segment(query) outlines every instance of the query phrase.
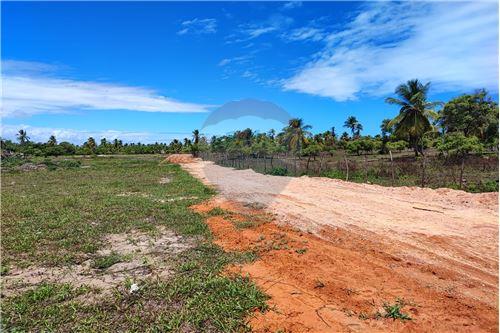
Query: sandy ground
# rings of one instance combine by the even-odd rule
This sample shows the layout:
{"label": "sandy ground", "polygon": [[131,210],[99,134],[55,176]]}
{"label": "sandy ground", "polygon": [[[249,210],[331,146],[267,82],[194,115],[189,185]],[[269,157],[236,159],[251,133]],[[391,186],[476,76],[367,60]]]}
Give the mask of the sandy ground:
{"label": "sandy ground", "polygon": [[[240,268],[257,280],[273,275],[282,280],[290,279],[291,289],[309,289],[308,294],[320,294],[298,303],[311,303],[311,315],[303,308],[294,308],[290,301],[292,291],[285,289],[273,293],[273,288],[267,289],[276,305],[284,310],[280,313],[296,314],[273,320],[269,314],[258,320],[257,331],[272,331],[280,321],[290,331],[328,332],[365,330],[420,331],[498,331],[498,193],[474,194],[448,189],[394,188],[352,183],[332,179],[302,177],[298,178],[267,176],[248,170],[235,170],[218,166],[210,162],[186,159],[190,162],[182,164],[183,168],[206,183],[213,185],[220,191],[219,204],[223,204],[226,200],[262,208],[276,216],[272,228],[286,228],[282,232],[291,239],[305,237],[309,250],[292,262],[279,257],[259,260],[250,267]],[[386,322],[369,319],[383,301],[391,301],[391,297],[410,298],[414,303],[412,321],[406,324],[397,323],[387,326]],[[328,288],[310,287],[316,283],[332,287],[337,292],[325,293]],[[226,230],[219,234],[221,245],[232,233]],[[341,296],[338,292],[339,288],[353,291]],[[243,235],[239,231],[236,244],[241,245]],[[329,283],[313,281],[316,275]],[[251,237],[248,241],[254,248],[257,241]],[[320,314],[330,308],[327,315]],[[221,229],[212,225],[213,230]]]}

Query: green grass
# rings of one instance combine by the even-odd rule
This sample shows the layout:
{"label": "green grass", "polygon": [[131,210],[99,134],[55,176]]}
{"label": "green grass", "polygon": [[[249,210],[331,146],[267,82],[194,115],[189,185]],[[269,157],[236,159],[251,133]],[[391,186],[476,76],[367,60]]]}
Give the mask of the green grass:
{"label": "green grass", "polygon": [[[139,291],[130,295],[127,283],[115,289],[110,296],[101,297],[96,290],[64,284],[43,284],[16,296],[3,299],[2,310],[2,325],[5,331],[83,331],[87,332],[134,331],[162,332],[171,331],[209,331],[238,332],[248,330],[244,318],[255,309],[266,310],[266,297],[248,278],[223,276],[221,270],[228,264],[255,260],[255,253],[226,253],[211,242],[212,237],[203,216],[192,211],[188,207],[209,198],[215,193],[193,178],[176,165],[160,164],[159,157],[133,157],[80,158],[83,168],[69,167],[18,173],[6,172],[2,178],[2,256],[2,267],[53,266],[71,265],[91,258],[94,268],[105,269],[125,259],[116,254],[98,256],[96,252],[102,247],[106,234],[129,232],[135,228],[153,234],[160,225],[196,241],[195,247],[185,251],[170,260],[174,273],[166,280],[151,279],[139,282]],[[162,203],[157,199],[178,197],[196,198]],[[172,181],[167,184],[160,184],[159,180],[167,174]]]}
{"label": "green grass", "polygon": [[96,257],[93,261],[91,265],[91,267],[98,269],[105,269],[110,267],[117,263],[119,263],[128,260],[125,257],[115,252],[113,252],[108,255]]}

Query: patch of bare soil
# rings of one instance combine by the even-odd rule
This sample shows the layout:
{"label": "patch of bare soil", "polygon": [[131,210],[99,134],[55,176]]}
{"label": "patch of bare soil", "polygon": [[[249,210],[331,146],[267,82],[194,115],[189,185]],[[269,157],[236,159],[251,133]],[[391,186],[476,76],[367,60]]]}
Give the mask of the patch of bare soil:
{"label": "patch of bare soil", "polygon": [[184,163],[182,164],[188,163],[192,163],[196,161],[198,159],[196,159],[190,154],[170,154],[166,159],[167,162],[174,163]]}
{"label": "patch of bare soil", "polygon": [[42,170],[46,170],[47,168],[48,167],[44,164],[25,163],[15,168],[18,170],[26,172],[33,171]]}
{"label": "patch of bare soil", "polygon": [[[33,266],[26,268],[13,268],[8,275],[3,277],[3,295],[8,296],[19,293],[43,282],[64,283],[69,283],[75,286],[86,285],[100,290],[102,294],[106,295],[114,288],[122,284],[127,279],[137,283],[147,278],[154,277],[161,279],[167,278],[171,273],[169,259],[173,256],[192,246],[190,241],[164,228],[158,228],[155,235],[150,234],[135,230],[128,233],[108,235],[105,239],[105,246],[94,255],[94,259],[88,259],[81,264],[62,267],[47,267]],[[103,269],[95,268],[94,263],[95,258],[104,257],[114,255],[121,257],[121,261]]]}
{"label": "patch of bare soil", "polygon": [[[217,206],[231,212],[231,216],[213,216],[208,218],[207,222],[216,239],[216,243],[228,251],[256,251],[260,258],[252,263],[228,268],[228,274],[248,275],[264,291],[271,296],[270,311],[263,313],[256,312],[249,322],[255,332],[368,332],[493,332],[498,330],[496,295],[484,295],[489,288],[471,279],[465,287],[462,277],[446,267],[439,267],[423,262],[417,262],[395,254],[402,244],[386,243],[378,237],[361,237],[346,230],[327,228],[322,231],[321,237],[272,222],[256,223],[253,227],[240,229],[235,221],[254,215],[259,215],[263,212],[239,204],[219,199],[192,207],[197,211],[206,212]],[[404,305],[400,311],[410,316],[412,320],[396,320],[385,317],[384,303],[394,305],[399,298]]]}
{"label": "patch of bare soil", "polygon": [[[220,191],[218,206],[227,198],[246,205],[260,206],[275,216],[275,223],[265,224],[254,229],[234,229],[233,222],[227,222],[221,217],[210,218],[209,222],[221,245],[228,249],[254,247],[261,234],[267,239],[277,232],[284,233],[293,240],[307,240],[307,251],[303,254],[287,250],[271,250],[254,264],[241,267],[242,273],[248,273],[269,293],[278,310],[273,315],[265,314],[253,323],[257,331],[273,331],[281,321],[284,327],[294,332],[328,332],[365,330],[400,331],[453,331],[486,332],[498,330],[498,193],[473,194],[450,189],[394,188],[346,182],[327,178],[291,177],[279,177],[259,174],[249,170],[235,170],[198,160],[193,163],[183,164],[183,168],[206,183],[213,185]],[[402,297],[414,306],[406,306],[406,312],[414,319],[408,322],[368,319],[359,319],[376,317],[384,301],[394,303],[396,297]]]}

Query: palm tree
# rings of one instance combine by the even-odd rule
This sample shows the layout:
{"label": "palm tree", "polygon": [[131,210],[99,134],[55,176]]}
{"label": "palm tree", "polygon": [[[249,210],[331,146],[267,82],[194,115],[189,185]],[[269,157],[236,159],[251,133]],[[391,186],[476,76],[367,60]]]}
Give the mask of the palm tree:
{"label": "palm tree", "polygon": [[89,137],[86,143],[87,147],[91,150],[92,154],[95,150],[96,148],[96,143],[94,138],[93,137]]}
{"label": "palm tree", "polygon": [[49,146],[53,146],[57,145],[57,141],[55,136],[53,135],[52,134],[49,138],[49,139],[47,143]]}
{"label": "palm tree", "polygon": [[399,85],[394,92],[400,99],[390,97],[385,99],[387,103],[397,105],[401,107],[398,115],[389,122],[388,126],[394,128],[394,134],[400,137],[405,137],[409,139],[410,144],[414,149],[416,157],[419,153],[424,155],[422,141],[423,135],[433,129],[431,120],[437,119],[438,115],[433,109],[443,103],[441,102],[427,102],[427,96],[430,86],[430,82],[423,84],[417,79],[413,79],[404,84]]}
{"label": "palm tree", "polygon": [[389,125],[391,121],[391,119],[383,119],[381,125],[380,124],[381,134],[383,138],[387,137],[388,134],[392,134],[392,127],[390,126]]}
{"label": "palm tree", "polygon": [[311,129],[311,125],[305,125],[302,119],[299,118],[289,119],[289,125],[284,128],[284,141],[288,147],[292,152],[297,153],[301,151],[304,146],[306,137],[312,134],[307,130]]}
{"label": "palm tree", "polygon": [[17,135],[17,137],[18,139],[21,145],[23,145],[30,141],[28,140],[30,139],[27,135],[27,134],[26,130],[20,129]]}
{"label": "palm tree", "polygon": [[196,146],[199,142],[199,130],[195,129],[192,133],[193,135],[194,143]]}
{"label": "palm tree", "polygon": [[344,123],[343,127],[350,129],[353,137],[359,136],[360,132],[363,128],[363,126],[359,122],[356,117],[350,115]]}

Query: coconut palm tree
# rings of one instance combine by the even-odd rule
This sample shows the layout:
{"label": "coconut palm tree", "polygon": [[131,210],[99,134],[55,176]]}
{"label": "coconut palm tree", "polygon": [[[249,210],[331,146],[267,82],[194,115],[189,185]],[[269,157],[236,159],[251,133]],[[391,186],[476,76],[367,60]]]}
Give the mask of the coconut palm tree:
{"label": "coconut palm tree", "polygon": [[399,85],[394,92],[401,98],[386,98],[386,103],[393,104],[400,106],[400,114],[390,121],[388,126],[393,128],[396,136],[408,138],[410,144],[414,149],[416,157],[419,153],[423,155],[423,146],[422,142],[423,135],[433,129],[431,121],[438,118],[438,114],[433,110],[438,106],[444,104],[441,102],[431,102],[427,101],[427,96],[430,86],[430,82],[423,84],[417,79],[413,79],[404,84]]}
{"label": "coconut palm tree", "polygon": [[94,138],[93,137],[89,137],[86,143],[86,146],[90,149],[92,153],[95,151],[96,147],[96,143]]}
{"label": "coconut palm tree", "polygon": [[27,135],[27,131],[22,129],[18,131],[17,137],[21,145],[23,145],[30,141],[28,140],[30,139]]}
{"label": "coconut palm tree", "polygon": [[391,119],[383,119],[381,125],[380,124],[381,134],[383,138],[384,138],[391,134],[392,134],[392,127],[389,126]]}
{"label": "coconut palm tree", "polygon": [[49,139],[47,143],[49,146],[53,146],[57,145],[57,141],[55,136],[53,135],[52,134],[49,138]]}
{"label": "coconut palm tree", "polygon": [[350,129],[353,137],[359,136],[360,135],[360,131],[364,128],[363,127],[359,122],[356,117],[350,115],[344,123],[343,127]]}
{"label": "coconut palm tree", "polygon": [[312,134],[308,131],[312,127],[309,125],[305,125],[302,119],[298,118],[294,118],[289,120],[288,126],[284,128],[284,141],[288,147],[290,151],[296,153],[300,152],[303,147],[305,143],[306,137]]}
{"label": "coconut palm tree", "polygon": [[193,136],[194,143],[196,146],[199,142],[199,130],[196,129],[192,132]]}

